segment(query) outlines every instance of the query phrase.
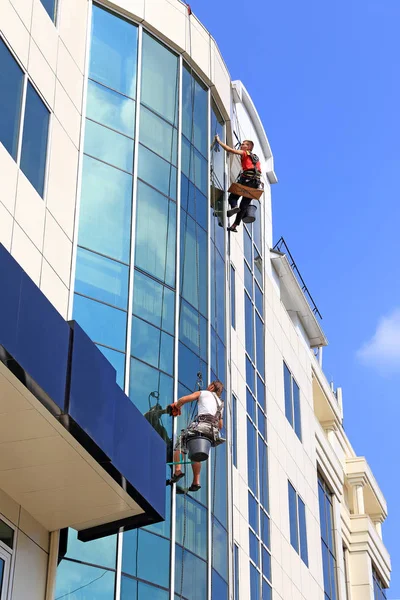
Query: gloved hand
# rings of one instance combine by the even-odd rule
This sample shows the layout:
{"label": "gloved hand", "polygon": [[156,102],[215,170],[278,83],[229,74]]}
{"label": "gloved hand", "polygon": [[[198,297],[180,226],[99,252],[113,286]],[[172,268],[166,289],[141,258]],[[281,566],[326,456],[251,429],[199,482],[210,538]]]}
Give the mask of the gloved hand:
{"label": "gloved hand", "polygon": [[177,403],[173,403],[167,407],[167,411],[169,415],[169,416],[174,417],[180,416],[181,414],[181,410],[177,405]]}

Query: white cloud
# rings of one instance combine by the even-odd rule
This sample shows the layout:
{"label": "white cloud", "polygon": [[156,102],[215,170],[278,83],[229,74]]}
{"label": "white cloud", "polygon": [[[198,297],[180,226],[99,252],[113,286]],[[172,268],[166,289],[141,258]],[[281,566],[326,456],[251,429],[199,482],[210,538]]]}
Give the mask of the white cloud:
{"label": "white cloud", "polygon": [[357,356],[362,363],[375,368],[383,373],[388,374],[396,371],[400,372],[400,307],[388,315],[381,318],[378,323],[375,333],[370,340],[363,345],[357,352]]}

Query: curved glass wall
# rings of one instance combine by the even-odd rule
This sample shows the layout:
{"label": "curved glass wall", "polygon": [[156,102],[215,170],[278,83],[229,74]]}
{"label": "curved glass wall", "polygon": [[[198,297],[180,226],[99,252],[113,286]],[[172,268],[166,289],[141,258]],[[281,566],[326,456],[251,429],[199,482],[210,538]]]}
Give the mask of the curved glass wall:
{"label": "curved glass wall", "polygon": [[[211,99],[210,91],[175,52],[137,25],[95,4],[92,11],[91,35],[81,189],[73,315],[116,369],[118,382],[147,419],[158,406],[164,407],[174,401],[174,382],[180,396],[193,391],[200,371],[204,384],[217,377],[226,384],[225,266],[226,260],[223,210],[225,179],[225,153],[210,152],[210,139],[217,133],[224,138],[224,122]],[[58,569],[56,598],[95,600],[163,600],[173,596],[190,600],[204,600],[210,591],[214,600],[228,598],[227,443],[212,451],[210,461],[202,465],[201,490],[195,494],[176,495],[176,509],[172,515],[172,488],[167,488],[166,522],[83,544],[77,540],[76,532],[68,531],[68,550]],[[157,431],[171,445],[173,435],[171,418],[164,416],[157,420]],[[176,427],[178,433],[187,423],[192,407],[187,405]],[[188,477],[181,487],[190,486],[188,464]]]}

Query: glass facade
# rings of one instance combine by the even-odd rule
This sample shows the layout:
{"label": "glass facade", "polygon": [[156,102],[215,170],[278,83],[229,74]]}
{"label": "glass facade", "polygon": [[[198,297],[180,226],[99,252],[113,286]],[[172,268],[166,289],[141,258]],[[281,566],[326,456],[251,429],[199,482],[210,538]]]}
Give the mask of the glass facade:
{"label": "glass facade", "polygon": [[[226,384],[226,244],[223,211],[225,180],[225,154],[210,152],[210,140],[217,132],[224,140],[225,124],[207,87],[181,57],[142,28],[104,8],[93,5],[86,112],[73,316],[115,367],[119,384],[145,416],[157,402],[164,407],[178,397],[194,391],[199,372],[205,385],[216,377]],[[172,514],[174,489],[167,488],[166,522],[92,542],[80,543],[73,531],[68,534],[68,553],[59,565],[56,596],[68,598],[85,598],[168,599],[173,588],[178,599],[203,600],[209,592],[214,600],[228,599],[228,512],[227,507],[228,447],[226,443],[211,451],[209,462],[202,464],[201,489],[196,493],[176,494],[176,507]],[[168,440],[185,427],[192,408],[186,405],[173,433],[173,420],[164,414],[159,424]],[[188,474],[181,487],[188,488],[191,482]],[[166,478],[170,476],[170,467],[166,467]]]}

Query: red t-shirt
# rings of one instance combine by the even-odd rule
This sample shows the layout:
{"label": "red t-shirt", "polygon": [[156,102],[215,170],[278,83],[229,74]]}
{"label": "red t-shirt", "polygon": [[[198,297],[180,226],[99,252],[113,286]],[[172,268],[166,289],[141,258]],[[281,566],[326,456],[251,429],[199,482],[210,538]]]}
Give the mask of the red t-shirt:
{"label": "red t-shirt", "polygon": [[[241,156],[241,163],[242,169],[243,171],[248,170],[254,169],[253,161],[252,160],[250,154],[252,154],[248,151],[243,151],[243,153]],[[261,168],[260,161],[257,161],[256,165],[256,169],[261,172]]]}

